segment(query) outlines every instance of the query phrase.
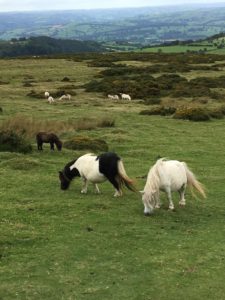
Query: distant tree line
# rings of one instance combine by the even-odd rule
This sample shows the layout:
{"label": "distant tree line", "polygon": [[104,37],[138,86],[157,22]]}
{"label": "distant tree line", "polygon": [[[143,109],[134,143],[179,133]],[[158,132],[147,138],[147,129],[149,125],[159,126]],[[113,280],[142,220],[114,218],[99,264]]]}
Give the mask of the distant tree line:
{"label": "distant tree line", "polygon": [[57,39],[52,38],[43,36],[35,37],[14,39],[14,38],[9,41],[4,41],[0,42],[0,58],[9,57],[27,56],[42,55],[47,55],[68,54],[88,52],[100,52],[105,51],[105,48],[100,44],[96,42],[92,41],[85,41]]}

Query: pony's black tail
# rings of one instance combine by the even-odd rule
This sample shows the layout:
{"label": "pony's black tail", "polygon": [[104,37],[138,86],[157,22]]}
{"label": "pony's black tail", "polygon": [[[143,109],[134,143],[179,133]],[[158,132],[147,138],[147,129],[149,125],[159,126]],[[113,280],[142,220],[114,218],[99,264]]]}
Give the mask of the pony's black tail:
{"label": "pony's black tail", "polygon": [[129,178],[125,170],[122,160],[120,159],[117,164],[118,168],[118,174],[117,178],[116,178],[119,185],[120,189],[125,185],[128,189],[134,192],[137,192],[137,189],[135,188],[133,180]]}

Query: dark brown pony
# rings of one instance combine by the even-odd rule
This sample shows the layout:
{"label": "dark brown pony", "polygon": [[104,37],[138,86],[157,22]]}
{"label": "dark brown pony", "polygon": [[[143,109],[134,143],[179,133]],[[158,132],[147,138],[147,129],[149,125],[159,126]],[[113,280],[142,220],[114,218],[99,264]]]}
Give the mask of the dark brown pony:
{"label": "dark brown pony", "polygon": [[43,150],[42,146],[44,142],[45,143],[49,143],[50,145],[50,149],[53,150],[54,150],[54,143],[59,151],[61,151],[62,147],[62,143],[59,139],[57,135],[53,133],[39,132],[36,136],[37,146],[38,150]]}

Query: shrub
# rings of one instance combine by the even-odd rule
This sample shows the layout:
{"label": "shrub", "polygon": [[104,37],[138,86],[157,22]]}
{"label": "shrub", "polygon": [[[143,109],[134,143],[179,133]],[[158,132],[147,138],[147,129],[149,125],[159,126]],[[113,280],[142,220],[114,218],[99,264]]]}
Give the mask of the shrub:
{"label": "shrub", "polygon": [[145,99],[144,104],[147,105],[159,105],[161,103],[161,99],[159,98],[154,98],[150,99]]}
{"label": "shrub", "polygon": [[194,121],[206,121],[210,120],[210,116],[208,110],[201,107],[179,107],[178,109],[177,107],[175,114],[174,113],[174,118],[179,119],[184,119]]}
{"label": "shrub", "polygon": [[23,85],[25,87],[32,87],[33,86],[32,83],[28,82],[24,82]]}
{"label": "shrub", "polygon": [[106,118],[101,120],[97,123],[97,127],[114,127],[115,125],[115,121],[114,119]]}
{"label": "shrub", "polygon": [[67,77],[64,77],[62,80],[62,82],[69,82],[71,80]]}
{"label": "shrub", "polygon": [[149,110],[144,110],[139,113],[142,115],[160,115],[162,116],[171,115],[175,113],[176,109],[175,107],[165,106],[156,106],[151,109]]}
{"label": "shrub", "polygon": [[32,97],[39,99],[43,99],[44,97],[44,92],[37,92],[34,90],[32,90],[26,95]]}
{"label": "shrub", "polygon": [[64,142],[64,147],[69,149],[76,150],[82,150],[101,151],[108,151],[108,146],[106,142],[104,140],[100,139],[93,139],[89,137],[83,136],[77,136],[79,137],[75,137],[69,140]]}
{"label": "shrub", "polygon": [[217,108],[209,110],[209,113],[210,117],[217,119],[222,119],[224,116],[224,111],[222,107],[221,108]]}
{"label": "shrub", "polygon": [[14,152],[29,153],[32,151],[32,147],[30,143],[26,140],[22,134],[19,134],[12,131],[1,131],[0,134],[0,151],[3,152],[9,151],[10,152]]}

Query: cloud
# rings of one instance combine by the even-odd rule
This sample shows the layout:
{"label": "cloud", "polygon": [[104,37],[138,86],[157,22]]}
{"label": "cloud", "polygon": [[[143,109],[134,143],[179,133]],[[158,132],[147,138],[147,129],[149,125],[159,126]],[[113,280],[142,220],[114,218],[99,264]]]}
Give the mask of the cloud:
{"label": "cloud", "polygon": [[[0,0],[0,11],[9,11],[44,10],[53,10],[58,9],[62,10],[71,9],[87,9],[100,8],[123,7],[135,7],[167,5],[175,5],[195,3],[213,3],[213,0],[115,0],[111,1],[107,0],[46,0],[4,0]],[[224,2],[225,0],[216,0],[216,2]]]}

